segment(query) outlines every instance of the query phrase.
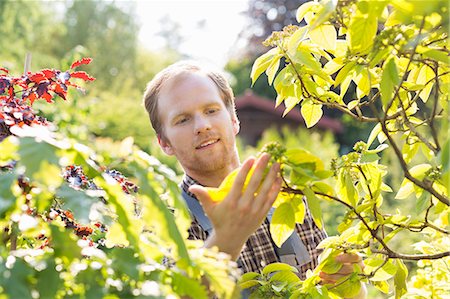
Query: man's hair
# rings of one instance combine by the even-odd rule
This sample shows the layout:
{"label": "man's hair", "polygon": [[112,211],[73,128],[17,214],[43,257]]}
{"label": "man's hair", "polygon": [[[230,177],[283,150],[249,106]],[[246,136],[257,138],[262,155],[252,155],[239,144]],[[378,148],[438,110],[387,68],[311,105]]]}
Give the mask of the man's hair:
{"label": "man's hair", "polygon": [[227,109],[233,117],[235,114],[235,105],[233,92],[227,80],[220,72],[208,69],[205,68],[196,63],[188,61],[181,61],[167,67],[158,73],[147,85],[143,99],[145,108],[149,116],[152,127],[158,135],[163,135],[161,122],[158,110],[158,105],[159,93],[167,82],[180,76],[191,73],[202,73],[209,77],[217,87],[220,95]]}

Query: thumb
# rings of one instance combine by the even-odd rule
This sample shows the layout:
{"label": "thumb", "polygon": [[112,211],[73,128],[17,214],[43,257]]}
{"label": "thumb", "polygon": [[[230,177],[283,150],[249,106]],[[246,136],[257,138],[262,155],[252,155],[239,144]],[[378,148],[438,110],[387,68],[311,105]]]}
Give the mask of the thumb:
{"label": "thumb", "polygon": [[211,208],[214,202],[208,193],[205,187],[198,185],[191,185],[193,186],[189,187],[189,191],[193,193],[197,198],[200,202],[205,210],[205,212]]}

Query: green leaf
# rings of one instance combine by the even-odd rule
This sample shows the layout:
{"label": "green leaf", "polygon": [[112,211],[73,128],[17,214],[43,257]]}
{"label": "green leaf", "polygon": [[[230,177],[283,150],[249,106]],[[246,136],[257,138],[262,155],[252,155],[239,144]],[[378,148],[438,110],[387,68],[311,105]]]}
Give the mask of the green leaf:
{"label": "green leaf", "polygon": [[77,244],[77,238],[74,234],[68,233],[67,229],[51,224],[50,225],[51,232],[51,236],[55,257],[59,257],[66,261],[70,262],[77,258],[81,258],[81,248]]}
{"label": "green leaf", "polygon": [[309,32],[309,36],[312,42],[322,47],[326,50],[335,50],[336,48],[337,33],[335,27],[332,25],[328,25],[324,24],[317,27]]}
{"label": "green leaf", "polygon": [[407,286],[406,281],[408,274],[408,270],[407,268],[401,259],[398,259],[395,261],[398,267],[396,272],[394,276],[394,282],[395,290],[394,288],[395,294],[395,299],[400,299],[403,295],[407,293]]}
{"label": "green leaf", "polygon": [[313,101],[304,101],[302,106],[301,109],[301,113],[305,121],[307,128],[309,128],[315,125],[321,118],[323,114],[322,108],[322,104],[315,104],[311,102]]}
{"label": "green leaf", "polygon": [[424,191],[419,197],[416,202],[415,209],[417,215],[418,215],[425,210],[429,206],[431,201],[429,200],[430,198],[430,193],[426,191]]}
{"label": "green leaf", "polygon": [[[31,283],[33,270],[29,266],[27,263],[20,258],[16,258],[16,260],[12,269],[8,270],[9,276],[5,281],[3,285],[4,291],[8,298],[32,299],[31,291],[33,287]],[[5,274],[2,272],[2,276]]]}
{"label": "green leaf", "polygon": [[139,269],[138,269],[140,260],[136,258],[134,249],[128,248],[115,247],[111,249],[109,256],[112,260],[111,266],[118,275],[126,274],[130,278],[134,280],[139,280]]}
{"label": "green leaf", "polygon": [[443,63],[447,65],[450,63],[450,59],[449,54],[443,51],[440,51],[436,49],[430,49],[422,53],[423,56],[436,60]]}
{"label": "green leaf", "polygon": [[278,281],[290,283],[300,282],[300,279],[296,274],[291,271],[293,270],[289,270],[285,271],[281,271],[274,274],[269,280],[270,282]]}
{"label": "green leaf", "polygon": [[275,209],[271,222],[270,228],[270,232],[273,238],[275,244],[279,247],[287,240],[292,233],[294,229],[295,225],[295,215],[290,203],[286,202],[281,204],[278,208]]}
{"label": "green leaf", "polygon": [[359,13],[353,16],[349,25],[349,29],[347,33],[347,36],[350,49],[353,53],[364,53],[372,47],[375,37],[377,30],[377,18],[373,14],[363,15]]}
{"label": "green leaf", "polygon": [[290,265],[284,263],[280,263],[279,262],[275,263],[272,263],[264,267],[263,271],[262,269],[262,274],[266,275],[273,272],[282,271],[286,271],[298,273],[298,270],[294,267]]}
{"label": "green leaf", "polygon": [[442,172],[444,173],[448,171],[450,167],[450,139],[447,139],[441,150],[438,155],[438,160],[442,166]]}
{"label": "green leaf", "polygon": [[191,298],[208,299],[208,294],[204,285],[201,284],[201,281],[194,279],[188,277],[179,273],[172,272],[172,287],[174,291],[178,294],[182,296],[188,296]]}
{"label": "green leaf", "polygon": [[322,218],[322,213],[319,200],[311,189],[307,188],[306,187],[303,191],[306,196],[308,204],[308,206],[311,212],[312,217],[315,223],[319,229],[322,229],[323,225]]}
{"label": "green leaf", "polygon": [[248,273],[244,273],[240,278],[239,281],[241,282],[245,282],[249,280],[253,280],[261,276],[259,275],[261,274],[254,272],[246,272]]}
{"label": "green leaf", "polygon": [[17,179],[15,174],[13,173],[0,173],[0,218],[2,218],[3,219],[6,213],[10,208],[14,206],[16,199],[15,195],[12,192],[11,188],[15,183]]}
{"label": "green leaf", "polygon": [[20,146],[18,151],[20,156],[19,165],[26,166],[25,175],[30,178],[42,168],[44,163],[45,162],[58,165],[59,158],[57,156],[55,152],[57,148],[55,146],[48,143],[44,141],[38,141],[33,138],[29,137],[19,138],[20,142]]}
{"label": "green leaf", "polygon": [[63,281],[60,277],[60,273],[55,269],[56,265],[55,260],[50,258],[46,260],[47,265],[44,270],[37,273],[37,289],[41,298],[55,298],[56,294],[63,282]]}
{"label": "green leaf", "polygon": [[380,85],[380,89],[383,106],[387,106],[387,104],[391,101],[393,94],[395,86],[399,83],[399,76],[396,64],[393,58],[389,58],[384,65],[384,69],[382,75]]}
{"label": "green leaf", "polygon": [[131,200],[126,195],[123,191],[118,183],[111,177],[105,174],[104,174],[102,179],[96,180],[95,183],[106,192],[106,199],[108,203],[112,206],[114,210],[117,215],[117,221],[125,233],[130,244],[132,246],[139,252],[139,236],[140,228],[137,227],[137,223],[136,218],[134,215],[134,209]]}
{"label": "green leaf", "polygon": [[256,59],[252,67],[251,76],[252,81],[252,85],[253,85],[260,75],[269,67],[272,62],[272,60],[276,55],[280,54],[279,49],[277,48],[273,48],[261,56]]}
{"label": "green leaf", "polygon": [[85,224],[89,223],[89,213],[90,215],[92,204],[100,202],[99,198],[95,197],[89,196],[86,191],[82,190],[76,190],[65,184],[56,190],[55,195],[63,201],[64,208],[70,210],[78,221]]}
{"label": "green leaf", "polygon": [[240,288],[243,289],[247,289],[257,285],[261,285],[261,282],[257,280],[247,280],[247,281],[239,283]]}

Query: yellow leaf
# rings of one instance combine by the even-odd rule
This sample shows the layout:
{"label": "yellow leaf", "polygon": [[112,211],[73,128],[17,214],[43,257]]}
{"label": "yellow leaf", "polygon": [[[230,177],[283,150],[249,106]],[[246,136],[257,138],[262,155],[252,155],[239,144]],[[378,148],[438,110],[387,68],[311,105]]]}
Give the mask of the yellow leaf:
{"label": "yellow leaf", "polygon": [[309,128],[315,125],[321,118],[323,114],[322,108],[322,104],[315,104],[310,101],[305,101],[307,102],[304,102],[301,108],[301,113],[305,121],[307,128]]}
{"label": "yellow leaf", "polygon": [[295,215],[293,210],[291,204],[287,202],[280,205],[274,212],[271,223],[270,228],[270,232],[275,243],[279,248],[287,240],[292,233],[294,229],[295,223]]}
{"label": "yellow leaf", "polygon": [[266,74],[268,78],[268,84],[271,85],[279,68],[280,64],[280,57],[281,59],[282,55],[276,55],[271,61],[270,65],[269,66],[266,70]]}
{"label": "yellow leaf", "polygon": [[312,41],[327,50],[335,50],[336,48],[337,33],[335,27],[332,25],[322,25],[309,32],[309,36],[311,40]]}
{"label": "yellow leaf", "polygon": [[282,115],[283,117],[293,109],[300,101],[298,98],[294,97],[289,97],[284,100],[284,101],[286,108]]}
{"label": "yellow leaf", "polygon": [[296,18],[299,23],[300,23],[308,12],[310,12],[313,7],[318,7],[319,5],[318,3],[312,2],[306,2],[297,9]]}
{"label": "yellow leaf", "polygon": [[406,179],[404,179],[399,190],[398,191],[395,197],[397,199],[404,199],[414,192],[414,184],[410,181]]}
{"label": "yellow leaf", "polygon": [[366,15],[358,14],[352,18],[347,35],[347,39],[349,44],[350,49],[355,53],[359,52],[363,52],[369,49],[373,44],[374,40],[377,30],[377,18],[372,15]]}
{"label": "yellow leaf", "polygon": [[433,85],[434,85],[432,80],[431,82],[429,81],[435,77],[434,71],[428,66],[424,64],[420,69],[418,74],[416,83],[420,85],[425,85],[425,88],[420,92],[419,96],[422,100],[425,104],[426,103],[430,95]]}
{"label": "yellow leaf", "polygon": [[277,48],[273,48],[261,56],[256,59],[252,67],[251,74],[252,84],[256,83],[255,82],[262,73],[269,67],[272,62],[272,60],[276,55],[280,54],[279,49]]}
{"label": "yellow leaf", "polygon": [[122,227],[119,223],[114,223],[113,225],[109,227],[107,234],[106,232],[105,240],[105,244],[107,248],[111,248],[118,245],[121,246],[127,246],[129,245],[129,241],[127,240],[126,235]]}

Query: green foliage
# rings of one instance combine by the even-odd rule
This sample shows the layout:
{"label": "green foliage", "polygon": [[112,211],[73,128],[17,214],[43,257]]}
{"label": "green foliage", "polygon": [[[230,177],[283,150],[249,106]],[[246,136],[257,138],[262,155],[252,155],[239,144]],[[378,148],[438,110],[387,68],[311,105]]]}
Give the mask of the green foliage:
{"label": "green foliage", "polygon": [[[404,262],[429,260],[433,263],[448,264],[450,254],[448,247],[440,246],[448,240],[449,189],[448,159],[441,157],[448,154],[448,85],[450,81],[447,25],[449,6],[445,1],[411,2],[393,1],[310,2],[303,5],[297,10],[297,21],[306,20],[307,26],[287,26],[280,32],[274,32],[265,42],[271,49],[256,60],[250,77],[254,83],[265,71],[278,94],[276,105],[285,104],[285,114],[298,105],[308,127],[314,126],[322,115],[322,107],[337,109],[357,120],[375,124],[366,142],[357,142],[352,151],[334,160],[331,165],[335,181],[330,186],[319,180],[326,177],[326,170],[318,159],[304,152],[295,151],[290,155],[288,150],[284,161],[289,169],[284,175],[286,185],[283,190],[288,193],[305,195],[316,223],[320,225],[320,209],[316,204],[318,199],[337,202],[347,208],[347,213],[338,228],[340,235],[323,241],[320,246],[325,249],[319,265],[290,298],[301,298],[307,294],[314,297],[320,291],[310,286],[317,286],[319,270],[334,273],[340,267],[332,260],[340,252],[357,252],[366,257],[364,270],[356,267],[352,273],[328,288],[327,296],[352,297],[359,291],[359,281],[368,281],[384,293],[389,293],[391,286],[385,281],[393,280],[395,297],[408,296],[407,282],[408,271]],[[391,177],[396,171],[380,163],[383,152],[391,152],[390,157],[400,165],[402,182],[399,186],[391,184],[386,178]],[[448,267],[428,268],[433,284],[449,288]],[[383,205],[385,197],[398,201],[411,201],[415,213],[410,215],[409,204],[396,203],[399,209],[393,211]],[[422,240],[409,249],[403,244],[398,248],[395,239],[400,235],[411,240]],[[356,92],[350,100],[345,96],[351,84],[356,84]],[[291,225],[291,216],[284,223],[278,216],[276,226]],[[265,284],[255,288],[257,293],[268,289]],[[290,214],[286,205],[280,205],[284,215]],[[290,292],[290,288],[285,284],[279,291]],[[424,272],[420,268],[415,280]],[[416,156],[419,148],[424,156]],[[441,296],[438,289],[432,296]],[[274,73],[273,65],[281,69]],[[376,139],[379,147],[373,146]],[[278,66],[280,59],[285,62]]]}
{"label": "green foliage", "polygon": [[[1,89],[0,115],[1,125],[9,125],[3,133],[8,133],[0,142],[0,187],[0,228],[3,233],[0,242],[0,291],[5,298],[22,298],[47,297],[56,298],[79,297],[96,298],[108,296],[123,298],[146,296],[164,298],[170,295],[206,298],[212,293],[222,298],[235,298],[237,294],[235,290],[237,271],[229,257],[203,247],[201,243],[187,240],[187,230],[191,221],[178,187],[174,172],[133,144],[133,138],[128,138],[121,142],[117,152],[105,151],[101,154],[74,139],[54,132],[43,122],[14,124],[24,116],[19,112],[9,115],[11,109],[31,110],[31,106],[26,106],[31,93],[38,83],[47,87],[62,83],[53,77],[61,71],[48,70],[44,73],[28,73],[24,80],[9,76],[7,71],[2,70],[1,83],[11,82],[12,93]],[[127,169],[130,180],[117,171],[103,165],[104,161]],[[42,100],[46,94],[37,92],[34,100]],[[72,70],[63,74],[76,78],[77,73]],[[84,59],[72,65],[88,64],[90,60]],[[65,84],[74,86],[67,78]],[[36,117],[33,111],[27,117]],[[140,184],[140,190],[134,182]]]}

